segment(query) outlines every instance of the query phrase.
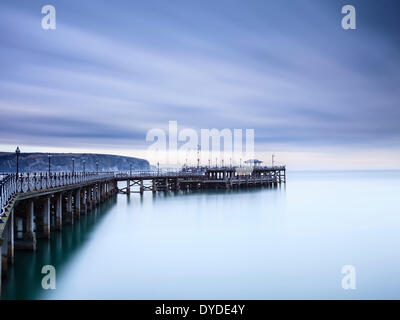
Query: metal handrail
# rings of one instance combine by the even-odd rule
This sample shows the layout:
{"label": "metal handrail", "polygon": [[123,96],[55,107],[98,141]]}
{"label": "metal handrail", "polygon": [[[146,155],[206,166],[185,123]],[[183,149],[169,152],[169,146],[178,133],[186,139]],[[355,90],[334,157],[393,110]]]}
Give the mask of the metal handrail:
{"label": "metal handrail", "polygon": [[36,172],[34,173],[9,174],[4,176],[2,180],[0,180],[0,205],[1,213],[3,213],[9,202],[15,195],[31,191],[36,191],[71,185],[86,182],[101,180],[115,177],[115,172],[86,172],[88,173],[80,172],[60,172],[50,173]]}
{"label": "metal handrail", "polygon": [[[13,174],[0,174],[0,205],[1,213],[3,213],[9,202],[15,195],[31,191],[36,191],[64,186],[105,179],[147,177],[200,177],[204,176],[208,170],[232,170],[249,168],[250,169],[267,170],[271,171],[278,170],[285,170],[285,166],[263,167],[253,167],[217,167],[211,168],[207,167],[197,168],[188,168],[177,170],[138,171],[118,172],[56,172],[52,173],[46,172],[41,172]],[[240,179],[241,172],[237,172],[239,175],[232,178],[234,179]]]}

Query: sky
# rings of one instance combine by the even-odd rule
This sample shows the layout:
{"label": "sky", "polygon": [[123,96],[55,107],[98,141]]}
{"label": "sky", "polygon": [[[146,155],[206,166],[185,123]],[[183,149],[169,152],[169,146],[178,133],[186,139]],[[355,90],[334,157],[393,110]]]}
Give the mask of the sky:
{"label": "sky", "polygon": [[[400,4],[396,1],[384,1],[248,0],[97,1],[41,1],[1,0],[0,8],[0,151],[14,151],[18,144],[22,151],[61,152],[98,152],[143,157],[154,163],[161,160],[147,152],[146,133],[155,128],[167,130],[169,121],[177,121],[179,129],[254,129],[256,157],[269,163],[272,152],[276,155],[276,161],[294,169],[400,169],[399,91],[400,69]],[[341,8],[348,3],[356,8],[356,30],[343,30]],[[42,6],[52,4],[56,10],[56,30],[42,30]]]}

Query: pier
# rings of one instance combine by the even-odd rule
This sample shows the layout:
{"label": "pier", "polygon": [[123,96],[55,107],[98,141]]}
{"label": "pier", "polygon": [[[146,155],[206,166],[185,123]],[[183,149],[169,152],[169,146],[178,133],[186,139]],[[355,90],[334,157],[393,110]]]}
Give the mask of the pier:
{"label": "pier", "polygon": [[267,167],[185,167],[179,171],[153,172],[74,172],[3,174],[0,178],[0,253],[1,257],[0,272],[0,296],[1,294],[1,280],[7,277],[7,268],[14,263],[14,250],[24,250],[35,251],[37,238],[50,239],[52,231],[61,232],[64,224],[72,225],[81,215],[90,214],[91,210],[103,202],[119,193],[129,194],[138,192],[141,196],[145,192],[149,191],[153,193],[162,192],[210,189],[230,189],[263,186],[275,187],[286,182],[286,170],[285,166]]}
{"label": "pier", "polygon": [[[125,173],[117,173],[115,179],[118,181],[126,181],[126,186],[119,189],[119,193],[138,193],[142,194],[146,191],[150,191],[154,193],[158,191],[200,190],[203,189],[229,189],[256,186],[277,186],[282,183],[286,183],[286,170],[285,166],[276,166],[274,167],[239,167],[191,168],[185,168],[177,172],[167,172],[163,173],[155,172],[142,172],[133,174]],[[132,189],[136,187],[135,191]]]}

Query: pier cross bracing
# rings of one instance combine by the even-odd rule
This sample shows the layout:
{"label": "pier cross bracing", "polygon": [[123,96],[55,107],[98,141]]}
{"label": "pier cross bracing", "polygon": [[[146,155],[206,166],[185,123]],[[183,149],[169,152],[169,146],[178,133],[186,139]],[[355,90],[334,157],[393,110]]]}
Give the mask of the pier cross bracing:
{"label": "pier cross bracing", "polygon": [[207,167],[184,168],[178,171],[156,172],[105,172],[91,173],[75,172],[39,173],[5,174],[0,176],[0,253],[1,257],[0,272],[0,296],[1,294],[1,279],[7,278],[7,268],[14,263],[14,250],[36,250],[36,240],[40,238],[50,239],[51,231],[62,231],[63,224],[73,224],[82,215],[88,214],[93,209],[103,202],[119,193],[131,194],[136,192],[142,195],[145,191],[158,192],[164,192],[184,190],[219,189],[230,189],[247,187],[266,186],[275,187],[286,182],[286,166],[276,166],[272,167],[217,167],[213,168]]}

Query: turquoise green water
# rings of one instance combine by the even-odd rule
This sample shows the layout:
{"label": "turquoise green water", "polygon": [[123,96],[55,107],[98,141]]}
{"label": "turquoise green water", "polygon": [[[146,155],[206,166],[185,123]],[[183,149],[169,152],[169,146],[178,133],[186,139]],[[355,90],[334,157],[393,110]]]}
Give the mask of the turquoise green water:
{"label": "turquoise green water", "polygon": [[[160,193],[155,196],[147,192],[142,198],[137,194],[119,195],[80,220],[75,226],[64,228],[63,233],[52,233],[51,241],[39,241],[37,253],[17,253],[16,261],[3,287],[3,298],[10,299],[275,299],[303,299],[318,298],[323,299],[400,298],[400,261],[398,251],[400,240],[400,211],[399,206],[400,172],[289,172],[287,186],[276,189],[263,188],[234,191],[214,191],[168,194]],[[341,285],[342,278],[341,269],[343,265],[354,265],[356,272],[356,290],[344,290]],[[44,290],[41,286],[43,265],[53,265],[56,270],[56,290]]]}

